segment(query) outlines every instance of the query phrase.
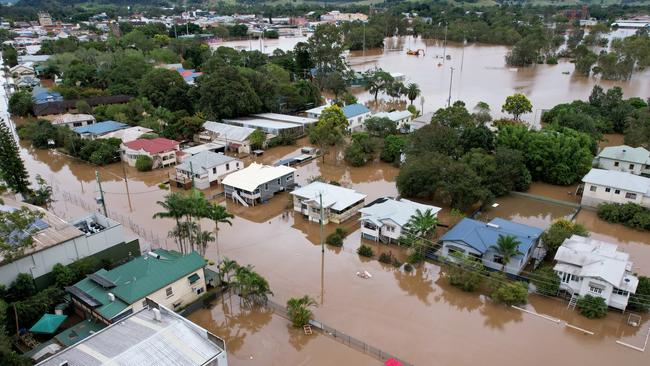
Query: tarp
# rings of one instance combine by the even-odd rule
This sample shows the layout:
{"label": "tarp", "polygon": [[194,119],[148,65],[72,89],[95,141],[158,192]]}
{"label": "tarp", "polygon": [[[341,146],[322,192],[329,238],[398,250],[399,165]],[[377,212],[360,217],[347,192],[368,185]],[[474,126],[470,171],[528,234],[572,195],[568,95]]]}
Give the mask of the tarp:
{"label": "tarp", "polygon": [[388,359],[385,363],[385,366],[403,366],[401,362],[393,358],[390,358],[392,359]]}
{"label": "tarp", "polygon": [[51,334],[55,333],[62,323],[67,319],[67,315],[45,314],[28,330],[33,333]]}

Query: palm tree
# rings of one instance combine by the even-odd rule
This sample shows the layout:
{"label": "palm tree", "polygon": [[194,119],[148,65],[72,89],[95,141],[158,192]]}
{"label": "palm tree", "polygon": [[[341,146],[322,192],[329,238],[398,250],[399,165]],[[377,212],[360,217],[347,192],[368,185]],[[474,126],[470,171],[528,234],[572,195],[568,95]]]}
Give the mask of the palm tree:
{"label": "palm tree", "polygon": [[410,83],[406,88],[406,91],[408,99],[410,100],[410,104],[413,105],[414,100],[420,95],[421,91],[418,85],[414,83]]}
{"label": "palm tree", "polygon": [[491,245],[490,248],[494,250],[502,259],[502,271],[505,271],[506,264],[509,262],[511,258],[518,255],[523,254],[519,249],[519,246],[521,243],[516,237],[509,235],[506,236],[500,235],[497,240],[496,245]]}
{"label": "palm tree", "polygon": [[309,323],[313,316],[312,311],[308,308],[312,306],[317,306],[316,300],[305,294],[302,298],[292,298],[287,301],[287,313],[294,327],[299,328]]}
{"label": "palm tree", "polygon": [[206,218],[207,218],[215,222],[214,239],[217,250],[217,261],[219,264],[220,258],[218,238],[219,226],[218,228],[219,223],[225,223],[232,226],[230,219],[234,218],[233,214],[228,213],[225,207],[218,204],[211,204],[207,211]]}
{"label": "palm tree", "polygon": [[219,268],[221,275],[223,281],[224,275],[226,278],[226,283],[230,283],[231,272],[232,273],[234,273],[239,266],[239,264],[234,260],[232,260],[226,257],[224,257],[224,259],[219,266]]}
{"label": "palm tree", "polygon": [[209,242],[214,240],[214,237],[211,231],[205,231],[197,230],[195,234],[196,242],[199,253],[203,256],[205,256],[207,246]]}
{"label": "palm tree", "polygon": [[187,207],[184,196],[177,192],[173,192],[172,194],[166,195],[164,201],[158,201],[157,204],[161,206],[165,211],[154,213],[153,218],[173,218],[176,222],[176,227],[174,231],[176,234],[170,236],[176,237],[177,243],[181,252],[184,253],[184,244],[183,239],[181,227],[180,220],[187,212]]}
{"label": "palm tree", "polygon": [[438,218],[429,208],[423,212],[417,208],[415,214],[410,218],[405,227],[409,232],[411,234],[422,237],[427,238],[431,236],[435,236],[436,229],[438,222]]}

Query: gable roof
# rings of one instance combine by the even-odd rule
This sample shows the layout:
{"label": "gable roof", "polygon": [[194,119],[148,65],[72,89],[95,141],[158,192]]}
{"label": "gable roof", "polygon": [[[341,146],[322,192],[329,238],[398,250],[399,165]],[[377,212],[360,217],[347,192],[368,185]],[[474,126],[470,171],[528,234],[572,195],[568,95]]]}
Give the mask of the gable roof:
{"label": "gable roof", "polygon": [[83,135],[101,135],[128,127],[127,124],[115,121],[109,120],[93,124],[74,128],[73,131],[78,134]]}
{"label": "gable roof", "polygon": [[627,145],[621,145],[615,146],[606,147],[598,154],[598,158],[602,158],[625,161],[640,164],[650,164],[650,152],[642,147],[638,147],[634,148]]}
{"label": "gable roof", "polygon": [[322,193],[322,201],[323,207],[328,207],[336,211],[340,211],[356,203],[365,199],[366,195],[347,188],[326,183],[315,181],[303,187],[294,190],[290,194],[307,199],[309,202],[314,204],[318,207],[320,207],[320,196]]}
{"label": "gable roof", "polygon": [[370,112],[368,108],[361,104],[357,103],[353,104],[347,105],[346,106],[342,108],[342,110],[346,118],[350,118]]}
{"label": "gable roof", "polygon": [[574,235],[564,241],[558,249],[554,258],[558,262],[554,269],[584,277],[594,277],[601,278],[615,287],[633,292],[635,292],[639,279],[629,273],[632,269],[632,263],[629,259],[629,254],[624,252],[618,251],[617,245],[610,243],[576,235]]}
{"label": "gable roof", "polygon": [[368,205],[360,210],[361,215],[361,220],[370,220],[378,226],[382,226],[383,220],[391,220],[401,226],[405,226],[414,214],[419,210],[423,213],[427,210],[431,210],[432,214],[437,215],[441,208],[434,206],[426,205],[404,199],[398,200],[389,197],[381,200],[381,201]]}
{"label": "gable roof", "polygon": [[[100,304],[94,309],[106,319],[111,319],[139,300],[164,287],[205,266],[205,260],[198,253],[194,252],[184,255],[176,251],[157,249],[153,251],[161,257],[159,258],[145,254],[111,270],[101,269],[94,274],[113,283],[116,287],[108,288],[103,287],[89,276],[70,287],[72,287],[83,292]],[[109,293],[114,293],[115,301],[109,299]],[[67,290],[74,294],[75,290]]]}
{"label": "gable roof", "polygon": [[209,169],[237,160],[237,159],[223,154],[210,151],[203,151],[199,153],[186,158],[182,163],[176,166],[176,170],[183,170],[189,172],[199,172],[206,173],[208,169]]}
{"label": "gable roof", "polygon": [[66,124],[78,122],[95,121],[95,117],[91,115],[87,114],[75,114],[67,113],[53,119],[51,123],[54,125]]}
{"label": "gable roof", "polygon": [[204,129],[216,134],[222,138],[241,142],[246,140],[256,129],[251,128],[236,126],[223,123],[216,122],[210,121],[206,121],[203,125]]}
{"label": "gable roof", "polygon": [[467,218],[464,218],[450,230],[442,236],[441,241],[457,241],[462,242],[473,248],[482,254],[486,252],[492,245],[496,245],[499,236],[514,236],[520,242],[519,251],[526,253],[542,234],[544,230],[534,227],[517,223],[499,218],[494,219],[488,223],[483,222]]}
{"label": "gable roof", "polygon": [[412,114],[408,111],[393,111],[391,112],[380,112],[373,115],[373,117],[382,118],[387,118],[391,120],[392,121],[396,122],[403,119],[412,117]]}
{"label": "gable roof", "polygon": [[139,139],[131,141],[125,142],[124,141],[124,145],[130,149],[135,150],[142,150],[146,152],[151,154],[155,154],[166,151],[175,150],[179,143],[177,141],[159,137],[152,139]]}
{"label": "gable roof", "polygon": [[650,178],[648,178],[625,172],[611,170],[597,169],[593,168],[582,178],[582,182],[615,188],[622,189],[627,191],[636,192],[649,196],[650,196]]}
{"label": "gable roof", "polygon": [[235,187],[250,192],[254,191],[260,185],[292,173],[296,171],[296,169],[285,166],[274,166],[264,165],[256,163],[253,163],[242,170],[236,171],[226,176],[222,181],[222,185]]}

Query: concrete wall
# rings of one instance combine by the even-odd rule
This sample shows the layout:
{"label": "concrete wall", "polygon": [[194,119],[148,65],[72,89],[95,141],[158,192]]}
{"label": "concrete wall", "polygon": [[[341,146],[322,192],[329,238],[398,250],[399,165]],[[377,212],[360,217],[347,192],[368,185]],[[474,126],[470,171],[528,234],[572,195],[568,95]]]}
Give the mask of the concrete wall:
{"label": "concrete wall", "polygon": [[[10,263],[5,264],[0,267],[0,284],[7,286],[17,277],[19,273],[26,273],[31,275],[35,279],[49,274],[55,264],[59,263],[67,265],[79,259],[87,257],[124,243],[124,237],[122,225],[106,229],[99,233],[88,236],[81,236],[35,253],[29,254]],[[133,255],[139,255],[139,252]]]}
{"label": "concrete wall", "polygon": [[[609,187],[585,183],[584,191],[581,202],[583,205],[595,207],[602,203],[635,203],[650,208],[650,197],[645,196],[641,193],[635,192],[629,192],[625,190]],[[627,193],[637,194],[635,199],[625,197]],[[592,191],[592,187],[595,187],[595,191]]]}

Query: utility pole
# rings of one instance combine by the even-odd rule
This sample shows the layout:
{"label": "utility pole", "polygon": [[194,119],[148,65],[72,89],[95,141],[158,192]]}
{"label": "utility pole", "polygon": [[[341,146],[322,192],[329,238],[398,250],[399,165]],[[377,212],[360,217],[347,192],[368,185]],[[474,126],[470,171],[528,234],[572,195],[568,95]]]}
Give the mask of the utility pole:
{"label": "utility pole", "polygon": [[367,23],[363,22],[363,55],[365,58],[366,42],[366,24]]}
{"label": "utility pole", "polygon": [[108,217],[107,212],[104,196],[103,190],[101,184],[101,178],[98,170],[96,170],[95,174],[98,185],[100,196],[101,203],[103,208],[104,216]]}
{"label": "utility pole", "polygon": [[454,67],[450,67],[451,72],[450,81],[449,91],[447,107],[450,107],[451,105],[451,95],[452,89],[453,77]]}
{"label": "utility pole", "polygon": [[128,180],[125,165],[123,161],[122,163],[123,173],[126,189],[128,202],[129,204],[130,212],[132,212],[132,204],[130,198],[130,193],[128,184]]}
{"label": "utility pole", "polygon": [[322,193],[323,192],[319,193],[320,215],[320,239],[322,252],[324,255],[324,247],[323,228],[324,217],[323,210],[322,197]]}
{"label": "utility pole", "polygon": [[192,184],[192,188],[194,188],[195,181],[194,179],[193,166],[191,160],[190,163],[190,168]]}

